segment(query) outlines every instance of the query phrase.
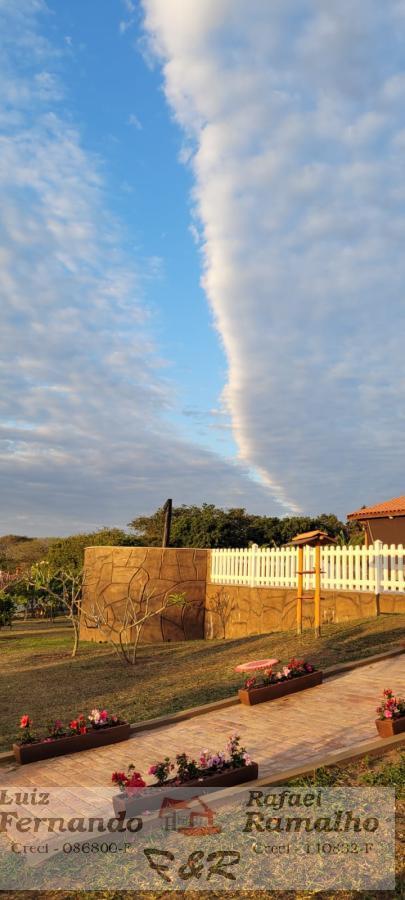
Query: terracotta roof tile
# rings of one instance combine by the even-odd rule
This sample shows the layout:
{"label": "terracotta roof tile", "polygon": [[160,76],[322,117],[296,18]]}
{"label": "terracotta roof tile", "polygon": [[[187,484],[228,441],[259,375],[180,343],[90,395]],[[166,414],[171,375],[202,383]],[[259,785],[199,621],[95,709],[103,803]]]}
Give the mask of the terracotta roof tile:
{"label": "terracotta roof tile", "polygon": [[405,516],[405,494],[382,503],[360,509],[348,514],[347,518],[358,520],[372,518],[377,518],[389,516]]}

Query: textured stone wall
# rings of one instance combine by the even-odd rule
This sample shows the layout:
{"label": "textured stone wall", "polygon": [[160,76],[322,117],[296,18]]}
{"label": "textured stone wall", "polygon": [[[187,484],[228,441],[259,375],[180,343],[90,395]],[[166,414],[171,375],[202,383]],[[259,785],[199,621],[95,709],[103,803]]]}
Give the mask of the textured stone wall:
{"label": "textured stone wall", "polygon": [[[118,638],[127,598],[132,598],[141,608],[147,594],[150,598],[150,609],[158,608],[166,596],[173,593],[184,593],[190,603],[182,608],[173,607],[165,610],[163,614],[152,618],[146,625],[142,634],[142,642],[174,641],[203,638],[207,559],[207,551],[198,549],[175,549],[124,547],[107,547],[99,546],[85,549],[85,586],[81,627],[82,640],[104,641],[108,639],[107,632],[110,627],[116,639]],[[100,631],[86,612],[92,612],[95,607],[103,610],[103,614],[108,623],[108,628]],[[124,640],[131,640],[131,633],[122,636]]]}
{"label": "textured stone wall", "polygon": [[[84,640],[103,641],[108,639],[107,632],[110,628],[118,641],[128,596],[142,605],[146,593],[152,596],[150,608],[158,608],[167,594],[184,592],[190,604],[182,608],[173,607],[151,619],[142,633],[142,642],[156,642],[208,638],[237,638],[276,631],[296,630],[296,589],[254,588],[239,586],[210,584],[209,579],[210,564],[209,559],[210,551],[201,549],[107,547],[97,546],[85,550],[86,582],[80,635]],[[383,594],[377,599],[374,594],[358,592],[322,591],[321,612],[322,623],[339,622],[373,616],[382,613],[405,613],[405,595]],[[99,630],[86,612],[93,609],[95,605],[102,609],[108,624],[107,629]],[[303,600],[303,628],[312,628],[314,624],[313,600]],[[122,634],[122,640],[129,641],[133,634]]]}
{"label": "textured stone wall", "polygon": [[[208,583],[206,595],[205,630],[206,639],[224,637],[224,625],[226,638],[238,638],[249,635],[278,631],[295,630],[296,624],[296,589],[256,588],[228,585],[224,586]],[[405,612],[405,596],[382,595],[378,603],[374,594],[358,592],[323,591],[321,599],[321,621],[325,624],[375,616],[379,612]],[[303,628],[310,628],[314,627],[314,608],[313,599],[303,599]],[[221,615],[220,608],[228,612],[227,616]]]}

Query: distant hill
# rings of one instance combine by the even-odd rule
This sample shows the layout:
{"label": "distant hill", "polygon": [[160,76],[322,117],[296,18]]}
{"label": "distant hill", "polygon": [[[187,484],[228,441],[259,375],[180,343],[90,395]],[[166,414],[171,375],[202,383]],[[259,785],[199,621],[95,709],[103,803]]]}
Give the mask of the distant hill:
{"label": "distant hill", "polygon": [[21,535],[4,535],[0,537],[0,569],[13,570],[18,567],[27,567],[43,559],[47,554],[51,546],[60,539],[55,537],[33,538]]}

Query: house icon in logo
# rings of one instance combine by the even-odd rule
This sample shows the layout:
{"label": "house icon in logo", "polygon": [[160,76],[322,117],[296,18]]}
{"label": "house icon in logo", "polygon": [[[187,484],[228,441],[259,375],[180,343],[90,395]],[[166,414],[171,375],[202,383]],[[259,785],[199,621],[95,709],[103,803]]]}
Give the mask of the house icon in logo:
{"label": "house icon in logo", "polygon": [[198,836],[219,833],[222,831],[221,827],[214,825],[214,813],[201,797],[197,795],[186,800],[179,800],[167,797],[164,798],[159,812],[159,819],[165,819],[165,826],[167,831],[176,831],[184,834],[188,836]]}

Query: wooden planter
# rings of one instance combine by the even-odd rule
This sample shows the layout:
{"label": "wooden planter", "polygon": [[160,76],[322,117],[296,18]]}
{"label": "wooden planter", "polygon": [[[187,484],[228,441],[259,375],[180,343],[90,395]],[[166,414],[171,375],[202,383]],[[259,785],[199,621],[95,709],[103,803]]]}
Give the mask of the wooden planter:
{"label": "wooden planter", "polygon": [[16,760],[21,764],[25,764],[63,755],[96,748],[128,739],[130,735],[130,723],[125,723],[109,727],[105,726],[99,729],[92,729],[85,734],[63,737],[50,741],[27,744],[14,744],[13,749]]}
{"label": "wooden planter", "polygon": [[248,690],[241,688],[238,692],[240,702],[247,705],[252,705],[280,698],[299,691],[321,684],[323,675],[322,671],[316,671],[311,673],[282,681],[278,684],[273,684]]}
{"label": "wooden planter", "polygon": [[380,737],[387,738],[401,733],[405,731],[405,716],[401,716],[400,718],[388,719],[376,719],[376,726],[379,733]]}
{"label": "wooden planter", "polygon": [[178,791],[182,789],[198,787],[202,791],[207,788],[218,788],[233,787],[258,778],[258,764],[253,762],[248,765],[224,771],[205,777],[201,780],[195,779],[185,782],[178,786],[170,781],[161,786],[156,785],[146,788],[129,798],[124,792],[113,796],[113,806],[115,815],[120,818],[142,815],[142,806],[151,811],[160,809],[163,797],[171,787]]}

